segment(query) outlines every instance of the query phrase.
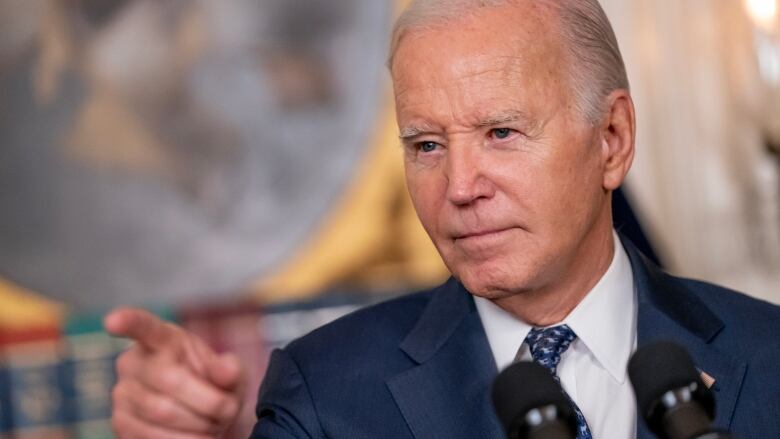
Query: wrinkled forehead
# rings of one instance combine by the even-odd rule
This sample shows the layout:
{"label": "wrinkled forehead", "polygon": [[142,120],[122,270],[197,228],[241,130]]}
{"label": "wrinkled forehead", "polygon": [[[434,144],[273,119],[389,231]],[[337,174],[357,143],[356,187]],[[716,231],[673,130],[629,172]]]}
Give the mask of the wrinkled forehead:
{"label": "wrinkled forehead", "polygon": [[557,18],[550,8],[542,6],[542,2],[525,1],[497,7],[486,7],[459,18],[449,18],[445,21],[434,21],[426,25],[420,24],[404,32],[395,49],[390,67],[396,93],[401,93],[418,79],[434,75],[451,75],[463,76],[490,65],[493,69],[511,67],[520,72],[524,64],[549,64],[548,69],[556,68],[564,53],[557,27]]}
{"label": "wrinkled forehead", "polygon": [[408,37],[434,30],[452,30],[465,33],[477,29],[489,29],[498,39],[507,40],[519,39],[531,41],[549,34],[560,26],[559,8],[553,8],[548,0],[519,0],[484,4],[475,0],[472,5],[468,0],[453,3],[455,7],[444,1],[436,7],[437,0],[422,2],[429,5],[425,8],[415,8],[414,4],[402,13],[394,27],[391,50],[388,66],[392,72],[398,49]]}
{"label": "wrinkled forehead", "polygon": [[400,116],[417,107],[437,102],[453,110],[471,108],[472,104],[483,103],[508,92],[518,99],[556,99],[565,85],[563,71],[565,67],[563,46],[556,33],[549,30],[549,21],[542,13],[522,14],[522,9],[488,8],[460,20],[441,25],[410,31],[399,44],[392,66],[392,74],[397,110]]}

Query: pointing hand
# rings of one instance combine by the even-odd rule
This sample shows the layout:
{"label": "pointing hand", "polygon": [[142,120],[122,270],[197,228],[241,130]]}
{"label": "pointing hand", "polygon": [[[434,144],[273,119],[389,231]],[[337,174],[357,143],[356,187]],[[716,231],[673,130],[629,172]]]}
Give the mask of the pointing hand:
{"label": "pointing hand", "polygon": [[131,308],[120,308],[107,315],[104,321],[105,329],[113,335],[128,338],[135,341],[134,345],[120,356],[117,362],[118,381],[112,392],[113,403],[112,426],[118,438],[215,438],[232,425],[240,412],[243,393],[244,370],[236,357],[230,354],[218,355],[198,337],[173,324],[161,320],[147,311]]}

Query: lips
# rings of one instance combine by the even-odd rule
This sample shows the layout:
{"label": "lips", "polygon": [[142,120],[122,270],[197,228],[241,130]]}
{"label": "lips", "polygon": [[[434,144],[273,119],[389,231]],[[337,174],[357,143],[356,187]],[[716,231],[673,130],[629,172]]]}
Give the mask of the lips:
{"label": "lips", "polygon": [[511,229],[511,227],[506,228],[500,228],[483,230],[463,233],[454,235],[454,239],[455,241],[468,239],[471,238],[489,237],[495,235],[505,232]]}

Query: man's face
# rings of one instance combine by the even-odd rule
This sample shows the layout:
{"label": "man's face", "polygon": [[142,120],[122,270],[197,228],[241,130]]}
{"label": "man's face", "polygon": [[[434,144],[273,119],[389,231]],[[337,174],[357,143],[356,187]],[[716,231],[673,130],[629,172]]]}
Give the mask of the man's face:
{"label": "man's face", "polygon": [[586,257],[583,243],[603,221],[609,210],[603,177],[599,130],[590,125],[576,109],[574,97],[566,77],[565,50],[544,14],[531,4],[523,14],[513,7],[485,8],[470,18],[433,29],[414,31],[405,37],[397,51],[392,65],[398,122],[405,149],[405,165],[408,188],[419,217],[450,270],[473,294],[496,299],[526,291],[542,290],[556,283]]}

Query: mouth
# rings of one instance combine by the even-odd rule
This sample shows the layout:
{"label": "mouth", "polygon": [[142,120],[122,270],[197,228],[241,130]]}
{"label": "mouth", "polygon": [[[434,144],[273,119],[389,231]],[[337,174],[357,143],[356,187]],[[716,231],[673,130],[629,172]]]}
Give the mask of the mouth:
{"label": "mouth", "polygon": [[487,238],[496,237],[512,229],[512,226],[507,228],[503,228],[483,230],[471,232],[455,235],[453,239],[454,241],[475,240],[482,238]]}

